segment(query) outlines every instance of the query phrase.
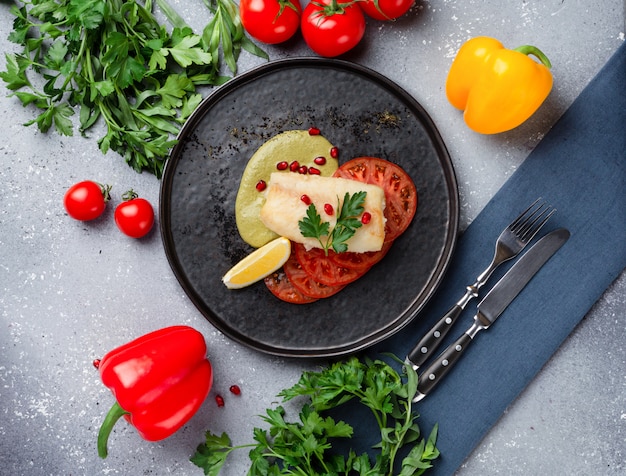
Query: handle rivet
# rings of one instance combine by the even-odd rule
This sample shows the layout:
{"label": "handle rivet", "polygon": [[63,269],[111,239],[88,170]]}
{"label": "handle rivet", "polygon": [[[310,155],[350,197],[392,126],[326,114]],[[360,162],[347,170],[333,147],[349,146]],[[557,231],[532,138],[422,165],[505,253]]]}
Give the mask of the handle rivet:
{"label": "handle rivet", "polygon": [[455,346],[455,350],[458,352],[460,352],[462,350],[462,346],[458,344]]}
{"label": "handle rivet", "polygon": [[435,375],[431,373],[431,374],[428,376],[429,380],[433,381],[431,380],[435,380],[436,376]]}
{"label": "handle rivet", "polygon": [[450,362],[446,359],[445,358],[442,362],[443,367],[444,366],[447,366],[449,363]]}
{"label": "handle rivet", "polygon": [[438,338],[442,335],[441,334],[439,331],[435,331],[433,335],[434,335],[434,337]]}
{"label": "handle rivet", "polygon": [[428,348],[424,346],[425,347],[423,347],[419,350],[424,354],[426,354],[428,352]]}

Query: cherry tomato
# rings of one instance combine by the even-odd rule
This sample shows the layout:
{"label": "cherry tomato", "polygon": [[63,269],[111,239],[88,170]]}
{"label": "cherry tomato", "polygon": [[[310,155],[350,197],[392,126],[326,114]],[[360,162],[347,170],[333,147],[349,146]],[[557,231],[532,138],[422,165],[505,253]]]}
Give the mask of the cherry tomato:
{"label": "cherry tomato", "polygon": [[325,255],[324,250],[317,248],[313,248],[307,251],[303,245],[295,243],[292,251],[302,268],[315,282],[334,287],[337,286],[343,286],[354,281],[363,275],[368,270],[355,270],[336,265],[329,257]]}
{"label": "cherry tomato", "polygon": [[98,217],[103,213],[110,198],[109,192],[112,186],[106,185],[102,185],[92,181],[82,181],[71,186],[66,192],[64,196],[64,206],[68,214],[74,219],[84,221],[92,220]]}
{"label": "cherry tomato", "polygon": [[308,273],[306,273],[295,256],[293,251],[288,260],[283,266],[284,272],[289,280],[296,289],[306,296],[317,299],[325,298],[334,295],[345,287],[345,285],[331,286],[325,285],[315,281]]}
{"label": "cherry tomato", "polygon": [[405,231],[410,224],[416,212],[418,199],[415,185],[409,175],[399,166],[384,159],[372,157],[359,157],[346,162],[337,169],[334,176],[342,177],[380,186],[385,192],[385,206],[384,215],[386,219],[385,228],[385,241],[392,241]]}
{"label": "cherry tomato", "polygon": [[316,301],[316,299],[306,296],[296,289],[287,277],[283,269],[271,274],[264,279],[264,282],[266,286],[272,294],[281,300],[289,303],[298,304],[304,304]]}
{"label": "cherry tomato", "polygon": [[114,215],[116,224],[122,233],[134,238],[140,238],[146,235],[152,228],[154,221],[154,211],[152,205],[146,200],[142,198],[138,198],[137,194],[131,190],[123,196],[124,201],[117,206]]}
{"label": "cherry tomato", "polygon": [[406,13],[414,4],[415,0],[365,0],[359,4],[365,13],[372,18],[379,20],[390,20],[398,18]]}
{"label": "cherry tomato", "polygon": [[302,9],[298,0],[240,0],[239,7],[241,21],[245,29],[251,36],[260,41],[267,44],[275,44],[284,42],[293,36],[299,27]]}
{"label": "cherry tomato", "polygon": [[332,7],[333,0],[321,0],[319,1],[312,1],[304,8],[301,24],[302,34],[307,45],[317,54],[327,57],[333,57],[343,54],[357,45],[363,37],[365,30],[365,19],[362,11],[357,3],[343,3],[338,0],[336,8]]}

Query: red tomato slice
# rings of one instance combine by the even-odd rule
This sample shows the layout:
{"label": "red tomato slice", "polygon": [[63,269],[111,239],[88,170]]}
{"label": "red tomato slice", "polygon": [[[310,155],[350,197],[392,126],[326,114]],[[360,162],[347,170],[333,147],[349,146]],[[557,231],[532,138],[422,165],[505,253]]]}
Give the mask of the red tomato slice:
{"label": "red tomato slice", "polygon": [[304,270],[297,259],[294,252],[283,266],[284,271],[292,285],[299,291],[306,296],[317,299],[324,298],[334,295],[345,287],[346,285],[330,286],[317,282],[308,274]]}
{"label": "red tomato slice", "polygon": [[316,301],[316,299],[306,296],[297,290],[289,280],[283,269],[282,269],[268,276],[264,280],[266,286],[274,296],[285,302],[296,304],[307,304]]}
{"label": "red tomato slice", "polygon": [[406,230],[415,215],[418,200],[416,188],[410,176],[399,166],[384,159],[372,157],[359,157],[345,163],[334,173],[334,177],[341,177],[355,180],[365,183],[374,184],[382,187],[385,193],[386,205],[384,213],[386,219],[385,230],[385,241],[393,241]]}
{"label": "red tomato slice", "polygon": [[391,247],[394,241],[385,241],[381,250],[380,251],[364,252],[366,253],[347,252],[339,253],[329,252],[330,259],[338,266],[365,272],[384,257]]}
{"label": "red tomato slice", "polygon": [[368,270],[356,270],[336,265],[329,257],[325,255],[324,250],[318,248],[314,248],[307,251],[302,244],[295,243],[293,248],[292,255],[295,255],[303,270],[316,282],[329,286],[342,286],[354,281],[363,275]]}

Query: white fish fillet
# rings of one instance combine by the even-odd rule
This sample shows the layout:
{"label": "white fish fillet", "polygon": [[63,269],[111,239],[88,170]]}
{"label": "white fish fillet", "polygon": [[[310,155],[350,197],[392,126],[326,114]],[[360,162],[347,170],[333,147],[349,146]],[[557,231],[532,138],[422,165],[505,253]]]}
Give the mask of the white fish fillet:
{"label": "white fish fillet", "polygon": [[[304,194],[310,198],[323,222],[329,222],[331,229],[335,225],[340,206],[346,193],[351,195],[365,190],[366,194],[364,211],[371,215],[371,221],[357,229],[355,235],[347,241],[348,251],[357,252],[379,251],[383,245],[385,234],[384,228],[385,224],[384,212],[385,198],[383,189],[375,185],[366,184],[349,179],[317,176],[285,172],[272,173],[266,192],[266,200],[260,212],[261,221],[272,231],[293,241],[304,244],[307,249],[322,247],[317,239],[303,237],[297,223],[306,216],[308,205],[301,198]],[[335,212],[331,215],[325,214],[324,204],[331,204]]]}

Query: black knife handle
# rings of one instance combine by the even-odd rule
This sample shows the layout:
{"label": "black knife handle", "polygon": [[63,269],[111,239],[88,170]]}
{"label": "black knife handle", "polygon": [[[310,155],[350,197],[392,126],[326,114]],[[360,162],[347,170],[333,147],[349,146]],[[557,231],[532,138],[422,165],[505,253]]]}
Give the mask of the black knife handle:
{"label": "black knife handle", "polygon": [[464,309],[459,304],[455,304],[422,338],[408,355],[407,357],[415,370],[425,363],[428,358],[433,355],[433,352],[437,349],[456,321]]}
{"label": "black knife handle", "polygon": [[460,358],[473,339],[467,333],[463,333],[457,340],[444,350],[428,368],[419,376],[417,392],[416,396],[413,401],[416,402],[422,399],[432,391],[443,378],[452,368]]}

